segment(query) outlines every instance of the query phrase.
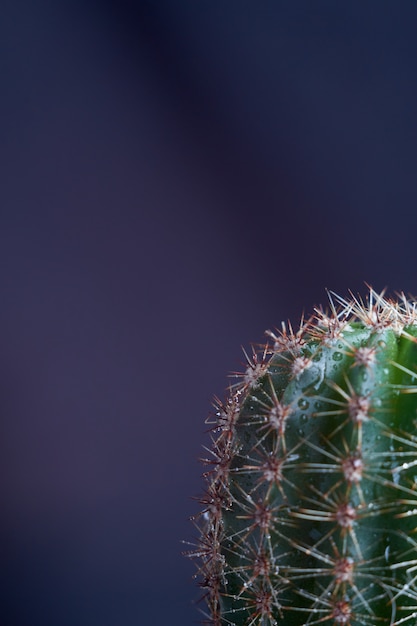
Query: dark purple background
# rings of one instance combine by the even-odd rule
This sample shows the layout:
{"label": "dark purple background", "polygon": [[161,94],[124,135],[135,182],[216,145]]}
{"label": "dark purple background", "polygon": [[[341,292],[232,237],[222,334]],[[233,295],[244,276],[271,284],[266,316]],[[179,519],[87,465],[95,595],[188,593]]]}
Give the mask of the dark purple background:
{"label": "dark purple background", "polygon": [[184,0],[151,2],[58,0],[3,0],[0,11],[1,113],[0,257],[1,547],[1,626],[190,626],[200,618],[192,602],[200,594],[191,580],[193,565],[181,556],[181,538],[193,540],[193,528],[186,518],[198,509],[190,498],[201,491],[199,456],[212,394],[222,395],[228,371],[241,368],[241,346],[262,340],[263,331],[324,301],[326,287],[346,295],[348,289],[365,293],[364,280],[378,289],[417,291],[415,264],[417,212],[417,8],[415,2],[206,1]]}

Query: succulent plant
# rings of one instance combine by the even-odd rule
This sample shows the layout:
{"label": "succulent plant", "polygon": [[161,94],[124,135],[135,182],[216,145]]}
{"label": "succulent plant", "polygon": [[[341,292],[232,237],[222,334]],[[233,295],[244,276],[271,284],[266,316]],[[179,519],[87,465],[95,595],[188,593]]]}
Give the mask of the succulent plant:
{"label": "succulent plant", "polygon": [[296,330],[284,322],[280,331],[267,331],[267,343],[247,357],[246,370],[234,378],[225,401],[215,400],[215,410],[209,418],[211,442],[205,475],[206,491],[200,499],[202,510],[194,519],[199,538],[188,555],[196,559],[198,579],[207,605],[205,623],[217,626],[294,626],[319,624],[341,626],[416,626],[417,617],[417,303],[400,294],[394,300],[370,289],[365,300],[351,296],[347,300],[330,293],[328,310],[319,309]]}

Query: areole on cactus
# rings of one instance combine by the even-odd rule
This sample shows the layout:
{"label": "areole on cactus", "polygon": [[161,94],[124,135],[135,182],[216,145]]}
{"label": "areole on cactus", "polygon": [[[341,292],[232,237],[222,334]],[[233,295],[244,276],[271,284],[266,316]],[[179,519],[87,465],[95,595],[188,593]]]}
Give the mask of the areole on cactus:
{"label": "areole on cactus", "polygon": [[215,401],[215,412],[209,419],[212,447],[206,460],[206,492],[201,498],[202,512],[193,518],[200,537],[189,555],[197,560],[197,574],[207,607],[205,623],[217,626],[312,626],[318,624],[356,626],[414,626],[417,622],[417,303],[401,295],[391,300],[371,289],[365,301],[354,297],[344,299],[331,293],[329,310],[317,309],[311,319],[302,322],[298,330],[284,324],[279,332],[267,331],[268,343],[249,357],[246,370],[230,387],[226,401]]}

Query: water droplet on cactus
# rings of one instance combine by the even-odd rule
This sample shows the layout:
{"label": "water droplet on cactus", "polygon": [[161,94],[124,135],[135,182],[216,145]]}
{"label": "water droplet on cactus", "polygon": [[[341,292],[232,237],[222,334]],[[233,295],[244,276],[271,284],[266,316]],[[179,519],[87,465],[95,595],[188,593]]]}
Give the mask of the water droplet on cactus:
{"label": "water droplet on cactus", "polygon": [[341,361],[343,358],[343,354],[340,352],[334,352],[332,356],[333,360],[337,361]]}
{"label": "water droplet on cactus", "polygon": [[305,398],[303,397],[299,399],[298,404],[299,408],[303,410],[306,410],[309,406],[309,401]]}

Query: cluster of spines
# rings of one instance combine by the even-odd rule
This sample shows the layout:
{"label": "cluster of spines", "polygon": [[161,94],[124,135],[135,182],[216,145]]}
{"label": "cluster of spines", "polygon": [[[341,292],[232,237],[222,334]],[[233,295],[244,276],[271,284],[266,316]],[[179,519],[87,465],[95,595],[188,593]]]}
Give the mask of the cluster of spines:
{"label": "cluster of spines", "polygon": [[[392,513],[397,520],[417,513],[416,490],[409,478],[400,485],[397,476],[417,463],[417,440],[409,433],[398,431],[379,418],[384,407],[375,408],[381,401],[371,377],[379,355],[380,338],[388,331],[415,343],[413,328],[417,328],[417,305],[402,294],[397,300],[389,300],[371,289],[366,302],[353,297],[348,300],[330,296],[330,311],[319,310],[295,332],[291,326],[283,324],[281,331],[267,332],[270,342],[248,357],[245,373],[233,375],[236,379],[225,402],[216,399],[214,413],[207,421],[211,428],[212,447],[208,451],[205,494],[200,500],[204,510],[194,518],[200,534],[198,545],[188,554],[197,559],[199,584],[204,588],[209,611],[207,622],[214,626],[242,624],[249,626],[273,626],[290,613],[303,616],[296,624],[373,625],[414,624],[417,614],[417,588],[413,571],[417,571],[416,542],[400,530],[392,531],[401,546],[392,562],[388,544],[381,555],[368,557],[356,536],[358,520],[364,521],[370,544],[369,555],[388,529],[374,521]],[[365,394],[358,393],[346,372],[342,375],[343,383],[329,378],[322,382],[330,393],[301,393],[288,401],[281,392],[306,377],[321,353],[328,347],[332,356],[340,353],[331,347],[339,346],[351,365],[369,379]],[[314,418],[337,418],[337,426],[326,435],[325,446],[305,435],[299,427],[304,417],[299,408],[309,400],[315,400]],[[397,448],[395,458],[404,461],[394,468],[387,462],[390,453],[376,450],[363,455],[363,425],[368,423]],[[362,489],[363,478],[386,489],[398,500],[391,504],[388,497],[369,503]],[[328,487],[326,493],[319,492],[312,482],[305,493],[294,482],[294,471],[309,478],[320,473]],[[300,522],[325,525],[326,530],[315,543],[308,543],[297,532]],[[413,384],[386,383],[392,392],[416,393],[417,389]],[[287,425],[295,411],[298,416],[299,437],[287,436]],[[350,334],[355,326],[365,331],[367,341],[350,342]],[[378,603],[387,604],[387,618],[375,617],[374,608]],[[402,364],[393,362],[392,366],[402,371],[413,381],[415,372]],[[313,461],[298,460],[301,447],[308,449]],[[287,492],[303,504],[288,506]],[[288,602],[288,588],[301,602]],[[310,579],[315,583],[310,589],[301,582]],[[401,597],[407,600],[405,609],[397,602]],[[396,583],[396,574],[400,571],[405,575]],[[350,435],[349,442],[343,432],[346,427]],[[293,555],[305,557],[306,565]]]}

